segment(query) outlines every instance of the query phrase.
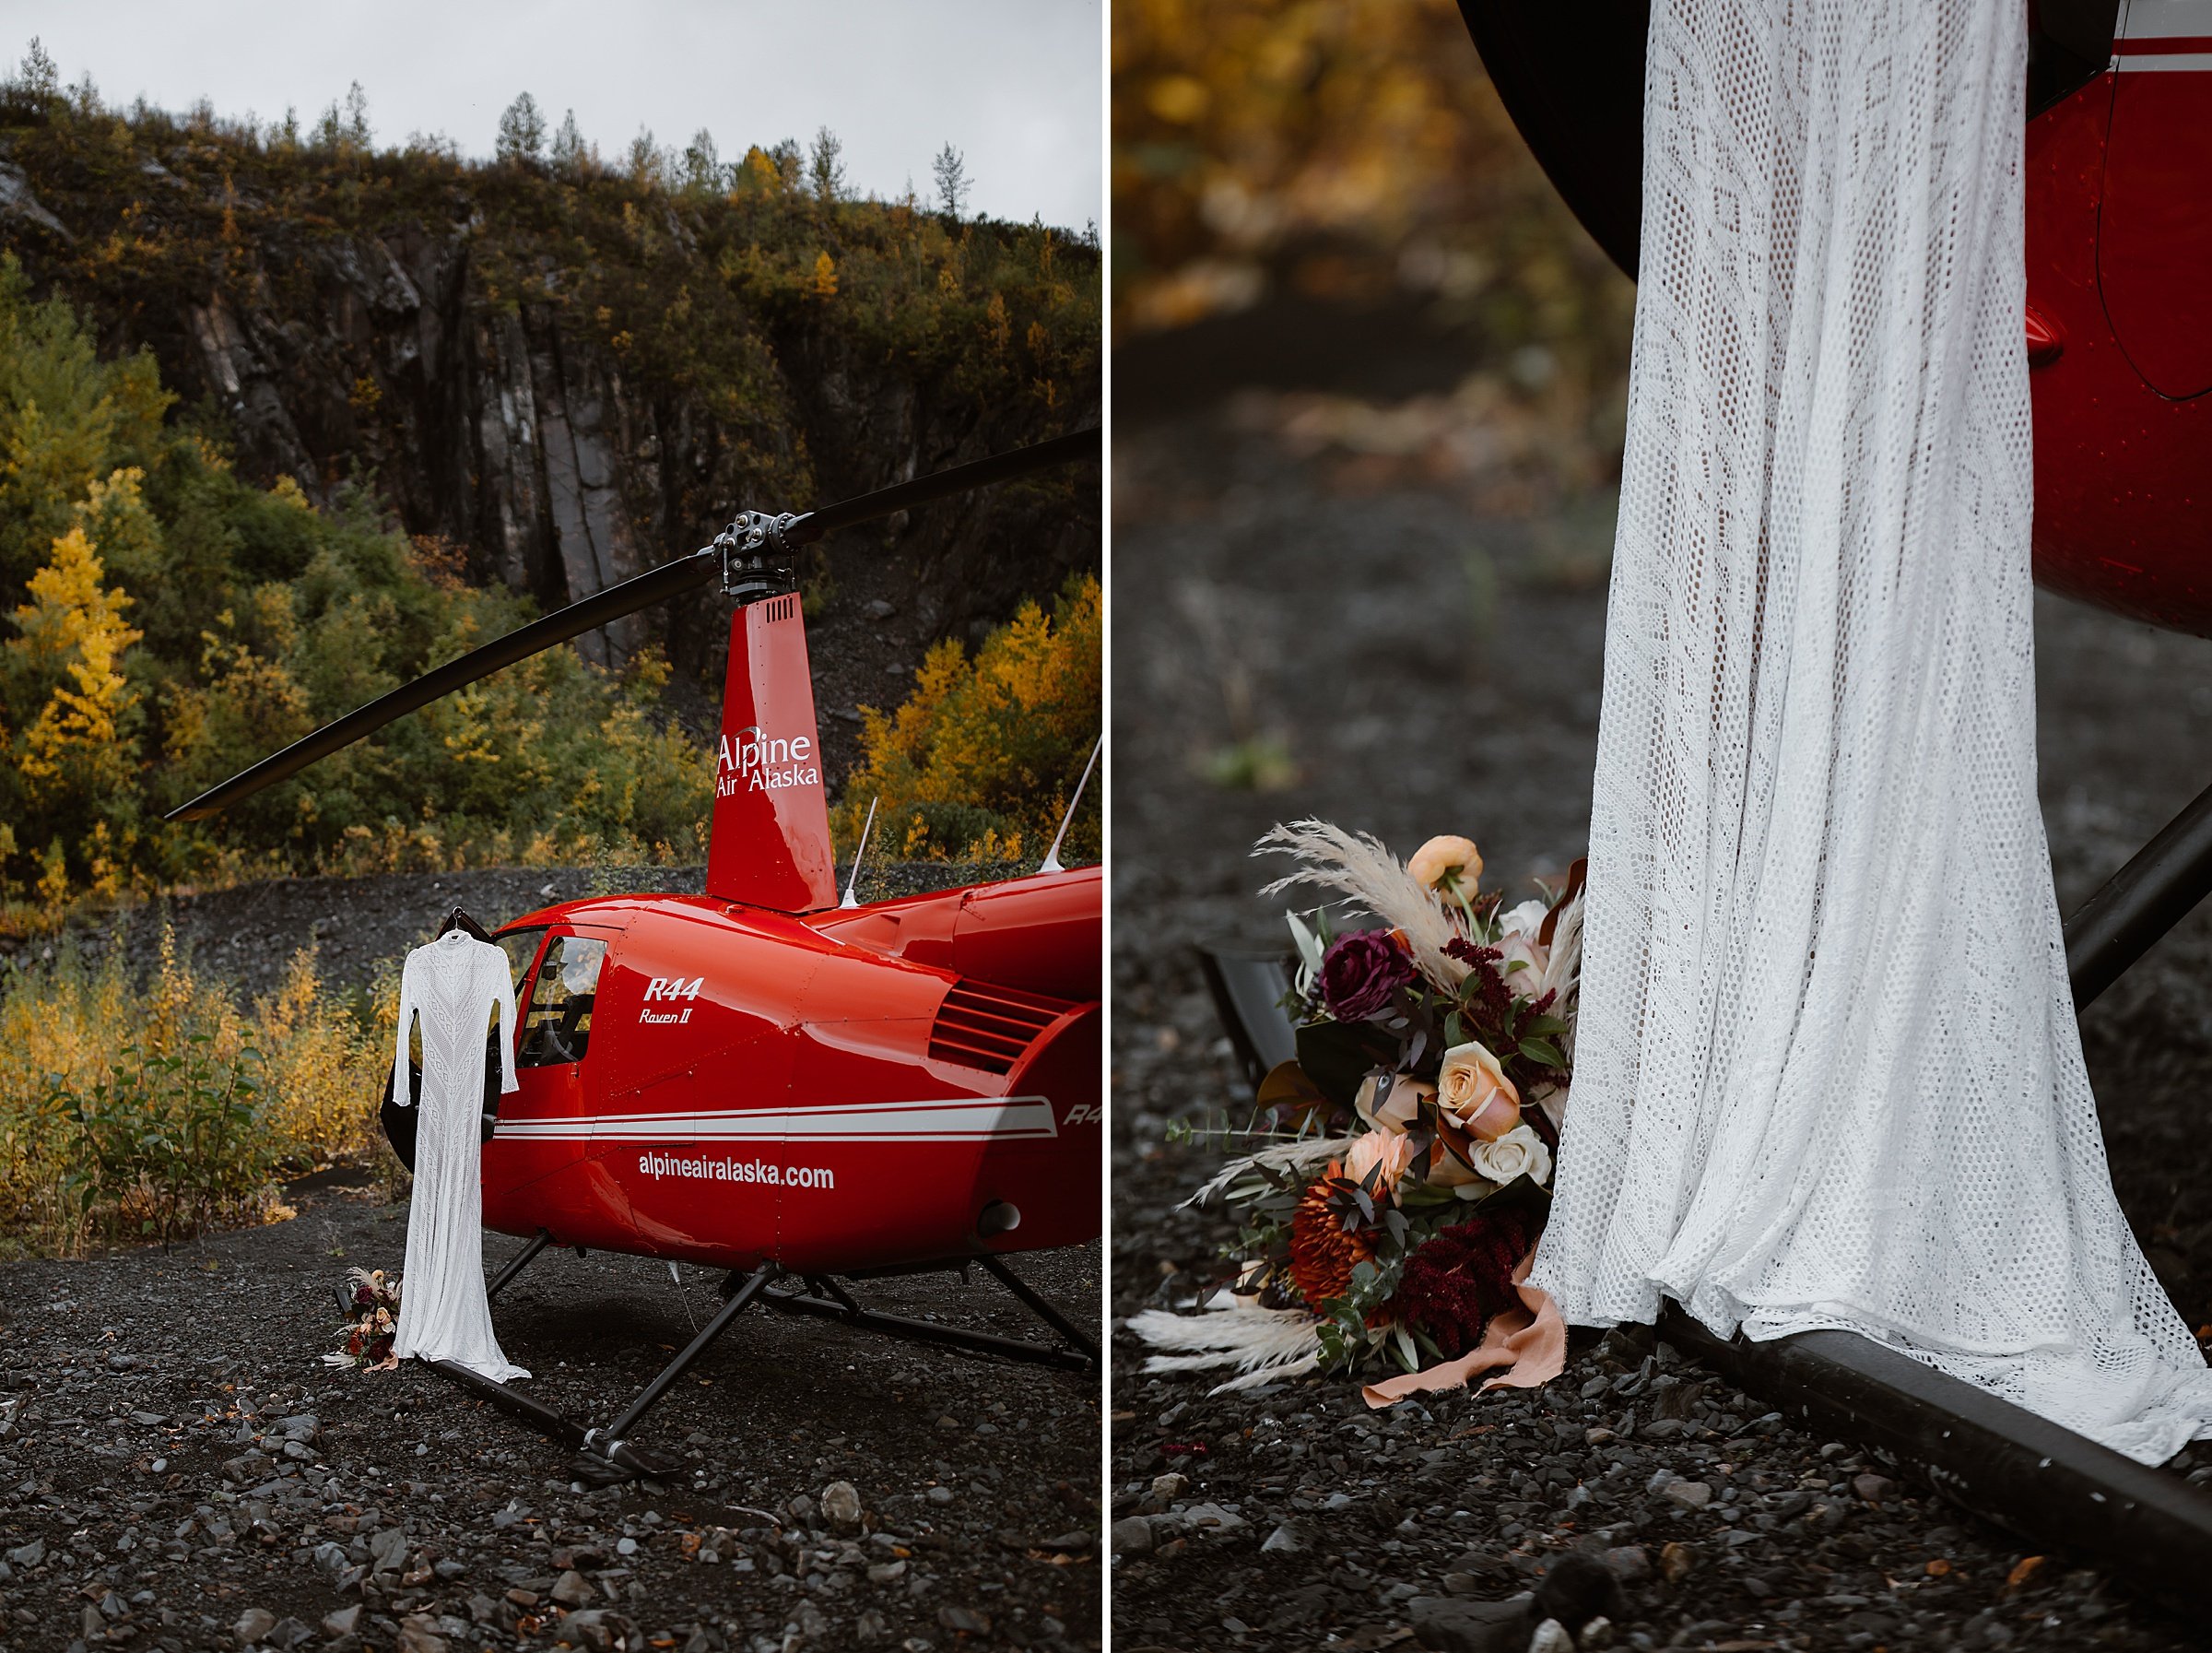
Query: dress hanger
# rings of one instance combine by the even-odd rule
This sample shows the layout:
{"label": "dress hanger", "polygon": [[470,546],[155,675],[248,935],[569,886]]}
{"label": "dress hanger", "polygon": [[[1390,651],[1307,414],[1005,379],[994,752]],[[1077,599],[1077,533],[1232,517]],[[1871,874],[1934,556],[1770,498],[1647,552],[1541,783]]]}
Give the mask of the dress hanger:
{"label": "dress hanger", "polygon": [[457,929],[465,932],[479,941],[489,941],[490,936],[462,906],[456,904],[452,909],[437,933],[440,938]]}

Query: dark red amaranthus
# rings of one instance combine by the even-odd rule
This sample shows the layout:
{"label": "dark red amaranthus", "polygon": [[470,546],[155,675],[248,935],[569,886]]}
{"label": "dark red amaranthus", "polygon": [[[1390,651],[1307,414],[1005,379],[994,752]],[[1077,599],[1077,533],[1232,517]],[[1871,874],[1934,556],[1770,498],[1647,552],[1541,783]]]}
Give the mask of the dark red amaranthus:
{"label": "dark red amaranthus", "polygon": [[1407,1257],[1388,1314],[1430,1338],[1448,1359],[1476,1348],[1494,1315],[1521,1302],[1512,1277],[1541,1226],[1541,1212],[1523,1207],[1493,1213],[1478,1212],[1467,1222],[1441,1231]]}

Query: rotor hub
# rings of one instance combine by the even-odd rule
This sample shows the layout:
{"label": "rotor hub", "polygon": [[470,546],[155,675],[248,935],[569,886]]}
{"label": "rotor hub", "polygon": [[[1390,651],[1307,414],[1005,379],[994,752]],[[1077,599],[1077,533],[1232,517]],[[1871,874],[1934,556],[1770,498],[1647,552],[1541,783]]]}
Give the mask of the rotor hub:
{"label": "rotor hub", "polygon": [[722,560],[722,590],[743,605],[795,591],[795,548],[790,531],[800,519],[794,514],[741,513],[713,541]]}

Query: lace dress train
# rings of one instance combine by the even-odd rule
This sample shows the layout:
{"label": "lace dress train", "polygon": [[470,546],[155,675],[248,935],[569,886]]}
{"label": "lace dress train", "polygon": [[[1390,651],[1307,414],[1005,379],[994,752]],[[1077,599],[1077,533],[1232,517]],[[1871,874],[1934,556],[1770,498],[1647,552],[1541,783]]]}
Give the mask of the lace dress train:
{"label": "lace dress train", "polygon": [[1842,1327],[1881,1341],[2148,1463],[2212,1430],[2212,1375],[2148,1268],[2114,1198],[2079,1043],[2036,785],[2022,189],[2024,28],[2020,0],[1656,0],[1647,58],[1642,242],[1620,523],[1611,579],[1575,1063],[1551,1218],[1530,1278],[1582,1325],[1651,1320],[1664,1293],[1724,1335]]}

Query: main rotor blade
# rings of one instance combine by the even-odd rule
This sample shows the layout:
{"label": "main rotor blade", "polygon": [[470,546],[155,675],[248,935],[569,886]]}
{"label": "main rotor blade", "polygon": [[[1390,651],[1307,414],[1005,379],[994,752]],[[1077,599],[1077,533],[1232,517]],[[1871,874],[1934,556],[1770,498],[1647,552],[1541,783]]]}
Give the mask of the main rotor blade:
{"label": "main rotor blade", "polygon": [[549,647],[716,578],[721,563],[714,547],[709,547],[614,585],[525,625],[447,663],[341,717],[223,782],[166,815],[168,821],[199,820],[281,780],[441,697]]}
{"label": "main rotor blade", "polygon": [[[364,738],[405,714],[538,652],[714,579],[721,566],[717,547],[709,546],[535,620],[455,659],[322,727],[166,814],[167,821],[202,820]],[[785,543],[801,547],[837,530],[946,496],[988,485],[1056,464],[1098,455],[1101,443],[1100,428],[1093,427],[917,478],[795,517],[784,529]]]}
{"label": "main rotor blade", "polygon": [[801,515],[785,528],[784,540],[794,545],[809,544],[828,534],[951,494],[971,490],[1054,465],[1099,456],[1101,445],[1101,430],[1095,426],[922,477]]}

